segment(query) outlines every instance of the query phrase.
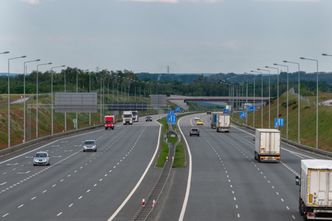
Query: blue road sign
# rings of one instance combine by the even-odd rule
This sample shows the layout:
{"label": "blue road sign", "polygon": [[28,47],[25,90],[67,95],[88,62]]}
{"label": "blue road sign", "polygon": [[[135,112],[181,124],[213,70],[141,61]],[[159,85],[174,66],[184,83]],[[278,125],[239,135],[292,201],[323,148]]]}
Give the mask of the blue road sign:
{"label": "blue road sign", "polygon": [[181,108],[180,107],[176,107],[175,109],[175,113],[181,112]]}
{"label": "blue road sign", "polygon": [[247,117],[247,113],[242,111],[241,113],[240,111],[240,118],[243,119]]}
{"label": "blue road sign", "polygon": [[285,126],[284,125],[284,119],[282,118],[274,118],[274,127],[276,128]]}
{"label": "blue road sign", "polygon": [[174,112],[175,111],[170,111],[167,115],[167,123],[173,125],[177,124],[176,123],[176,116]]}
{"label": "blue road sign", "polygon": [[251,105],[247,107],[248,112],[252,112],[256,110],[256,106],[252,105]]}

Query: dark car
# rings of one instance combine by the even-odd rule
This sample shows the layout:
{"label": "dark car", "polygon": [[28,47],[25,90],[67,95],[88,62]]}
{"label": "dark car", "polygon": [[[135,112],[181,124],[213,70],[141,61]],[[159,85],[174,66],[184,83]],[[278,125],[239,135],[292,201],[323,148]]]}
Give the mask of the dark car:
{"label": "dark car", "polygon": [[190,131],[190,136],[200,136],[200,133],[198,128],[192,128]]}
{"label": "dark car", "polygon": [[146,122],[151,121],[152,121],[152,116],[146,116],[145,120]]}

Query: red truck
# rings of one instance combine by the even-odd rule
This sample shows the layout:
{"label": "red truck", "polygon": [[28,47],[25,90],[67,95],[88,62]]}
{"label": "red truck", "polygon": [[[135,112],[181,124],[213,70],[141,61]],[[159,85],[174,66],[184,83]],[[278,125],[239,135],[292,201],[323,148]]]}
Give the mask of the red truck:
{"label": "red truck", "polygon": [[104,126],[106,131],[109,127],[110,128],[113,130],[114,129],[115,119],[114,115],[105,115],[104,118],[104,123],[105,121]]}

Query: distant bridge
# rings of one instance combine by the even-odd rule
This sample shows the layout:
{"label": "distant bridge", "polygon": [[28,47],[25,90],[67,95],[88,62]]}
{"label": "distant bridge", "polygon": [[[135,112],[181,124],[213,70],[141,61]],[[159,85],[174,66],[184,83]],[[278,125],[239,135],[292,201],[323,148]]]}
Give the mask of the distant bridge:
{"label": "distant bridge", "polygon": [[247,102],[250,103],[256,103],[260,105],[263,103],[265,105],[271,99],[268,97],[256,97],[236,96],[183,96],[173,95],[167,98],[168,101],[177,105],[186,110],[188,109],[187,101],[188,102],[197,102],[201,101],[206,102],[224,102],[233,106],[240,106]]}

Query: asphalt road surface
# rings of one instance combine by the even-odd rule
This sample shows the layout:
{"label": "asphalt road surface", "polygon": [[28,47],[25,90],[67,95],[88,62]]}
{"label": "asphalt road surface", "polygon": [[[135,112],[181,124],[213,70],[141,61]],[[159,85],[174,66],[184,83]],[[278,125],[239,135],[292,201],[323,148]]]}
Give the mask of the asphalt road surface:
{"label": "asphalt road surface", "polygon": [[[229,133],[217,133],[215,129],[211,129],[209,123],[209,115],[199,115],[206,124],[203,126],[195,126],[193,115],[185,117],[180,121],[181,128],[188,142],[190,151],[192,156],[192,171],[188,194],[188,201],[184,203],[183,210],[183,220],[240,220],[253,221],[262,220],[266,221],[295,220],[303,220],[298,211],[299,190],[295,183],[295,176],[300,173],[300,160],[315,158],[326,159],[326,157],[322,156],[295,148],[288,145],[282,144],[281,157],[281,163],[260,163],[254,160],[254,137],[252,132],[233,126]],[[193,127],[198,127],[201,133],[199,137],[189,137],[189,130]]]}
{"label": "asphalt road surface", "polygon": [[[49,152],[51,159],[51,166],[32,166],[32,158],[37,149],[7,160],[0,161],[0,220],[107,220],[118,208],[141,178],[155,152],[158,141],[159,125],[155,122],[145,122],[143,117],[142,121],[130,126],[116,125],[115,130],[108,130],[100,129],[60,139],[38,148],[38,150],[45,150]],[[97,152],[82,152],[81,142],[87,139],[97,139]]]}

